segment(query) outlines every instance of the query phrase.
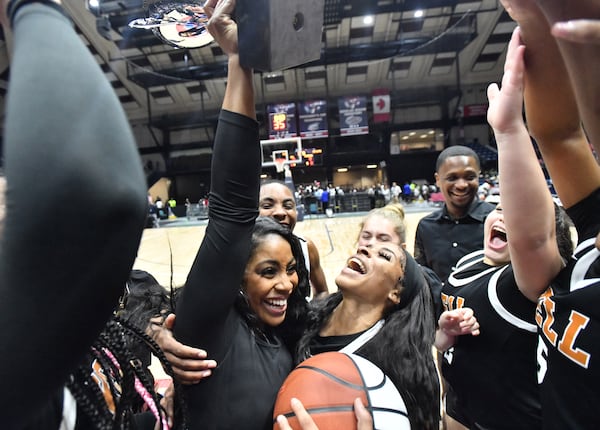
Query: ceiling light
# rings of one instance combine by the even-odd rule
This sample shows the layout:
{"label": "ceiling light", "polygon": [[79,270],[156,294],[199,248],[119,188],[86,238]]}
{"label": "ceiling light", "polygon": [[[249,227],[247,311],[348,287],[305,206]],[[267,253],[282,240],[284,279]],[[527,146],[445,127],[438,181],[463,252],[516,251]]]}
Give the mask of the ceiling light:
{"label": "ceiling light", "polygon": [[337,172],[341,173],[349,171],[348,170],[348,168],[339,168],[338,167]]}
{"label": "ceiling light", "polygon": [[424,11],[419,9],[414,12],[414,17],[416,18],[420,18],[424,16]]}
{"label": "ceiling light", "polygon": [[368,170],[369,169],[373,169],[377,168],[377,164],[370,164],[366,166]]}
{"label": "ceiling light", "polygon": [[371,15],[367,15],[363,17],[363,24],[368,25],[372,25],[374,21],[374,17]]}
{"label": "ceiling light", "polygon": [[430,135],[435,134],[435,131],[434,130],[430,130],[429,133]]}
{"label": "ceiling light", "polygon": [[413,131],[409,133],[409,136],[413,136],[416,135],[416,132]]}
{"label": "ceiling light", "polygon": [[85,4],[87,9],[96,17],[100,17],[100,13],[99,0],[87,0]]}
{"label": "ceiling light", "polygon": [[402,140],[408,140],[409,138],[409,136],[406,136],[406,135],[402,137]]}

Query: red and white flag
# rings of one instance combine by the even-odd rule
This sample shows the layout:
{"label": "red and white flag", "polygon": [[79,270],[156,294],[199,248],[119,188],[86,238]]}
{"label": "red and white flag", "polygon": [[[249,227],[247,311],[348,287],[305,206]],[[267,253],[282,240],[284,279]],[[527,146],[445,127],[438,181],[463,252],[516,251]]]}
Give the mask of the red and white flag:
{"label": "red and white flag", "polygon": [[374,89],[372,95],[373,117],[373,123],[384,122],[389,122],[391,119],[390,98],[390,94],[388,89]]}

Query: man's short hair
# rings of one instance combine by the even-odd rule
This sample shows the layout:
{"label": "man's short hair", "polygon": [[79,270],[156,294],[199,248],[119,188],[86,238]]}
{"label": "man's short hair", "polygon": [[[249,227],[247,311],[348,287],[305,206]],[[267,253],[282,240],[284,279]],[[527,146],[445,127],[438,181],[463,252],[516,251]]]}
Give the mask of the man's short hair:
{"label": "man's short hair", "polygon": [[436,172],[439,171],[440,166],[450,157],[458,156],[462,156],[473,157],[479,170],[481,169],[480,160],[478,156],[475,151],[468,147],[461,145],[454,145],[448,147],[441,152],[438,157],[436,163]]}

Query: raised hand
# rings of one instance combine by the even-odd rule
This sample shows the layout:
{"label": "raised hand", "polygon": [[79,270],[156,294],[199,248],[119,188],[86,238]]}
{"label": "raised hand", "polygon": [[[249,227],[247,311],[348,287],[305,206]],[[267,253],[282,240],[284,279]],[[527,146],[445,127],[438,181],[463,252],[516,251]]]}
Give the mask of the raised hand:
{"label": "raised hand", "polygon": [[455,343],[457,336],[470,334],[476,336],[480,334],[479,324],[471,308],[459,308],[459,309],[443,312],[438,321],[438,328],[434,345],[438,351],[442,352],[447,350],[452,347]]}
{"label": "raised hand", "polygon": [[231,16],[235,8],[236,0],[208,0],[204,6],[204,10],[209,19],[207,29],[224,52],[229,56],[238,54],[237,24],[233,20]]}
{"label": "raised hand", "polygon": [[438,322],[439,328],[447,334],[453,336],[470,334],[475,336],[480,333],[480,329],[479,324],[471,308],[462,308],[443,312]]}
{"label": "raised hand", "polygon": [[537,19],[539,16],[543,16],[541,11],[535,0],[500,0],[502,5],[512,19],[519,23],[523,21],[528,19],[533,18]]}
{"label": "raised hand", "polygon": [[518,27],[513,33],[508,49],[507,54],[502,82],[502,89],[500,89],[496,83],[491,84],[488,88],[489,109],[487,115],[488,122],[494,130],[496,136],[504,134],[513,134],[518,131],[521,132],[525,126],[523,120],[522,112],[523,108],[524,86],[524,58],[525,46],[521,43],[520,30]]}

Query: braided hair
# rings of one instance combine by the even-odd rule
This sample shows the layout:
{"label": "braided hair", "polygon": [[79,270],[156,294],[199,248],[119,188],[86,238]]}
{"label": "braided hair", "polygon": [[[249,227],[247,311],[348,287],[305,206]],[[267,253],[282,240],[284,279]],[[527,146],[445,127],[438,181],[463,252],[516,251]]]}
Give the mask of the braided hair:
{"label": "braided hair", "polygon": [[81,418],[85,428],[104,430],[125,430],[133,428],[133,415],[140,411],[139,395],[135,385],[137,379],[155,406],[162,419],[164,414],[159,405],[160,399],[154,389],[154,381],[148,370],[127,346],[126,335],[131,335],[144,339],[162,361],[166,360],[158,347],[146,334],[115,316],[106,325],[87,353],[82,362],[70,376],[66,385],[77,402],[78,410],[83,413]]}
{"label": "braided hair", "polygon": [[[109,321],[90,348],[81,363],[69,377],[66,385],[77,402],[79,414],[78,420],[83,428],[103,430],[125,430],[134,428],[133,416],[148,407],[158,419],[161,429],[167,427],[166,413],[160,407],[160,397],[154,389],[154,379],[148,367],[151,353],[159,359],[166,373],[173,378],[174,374],[170,364],[159,346],[145,333],[150,318],[166,314],[170,309],[170,301],[165,289],[147,272],[133,270],[126,286],[126,291],[114,316]],[[182,397],[178,395],[176,399],[182,399],[176,405],[174,418],[185,426],[186,411]],[[175,391],[179,392],[179,385],[174,378]]]}

